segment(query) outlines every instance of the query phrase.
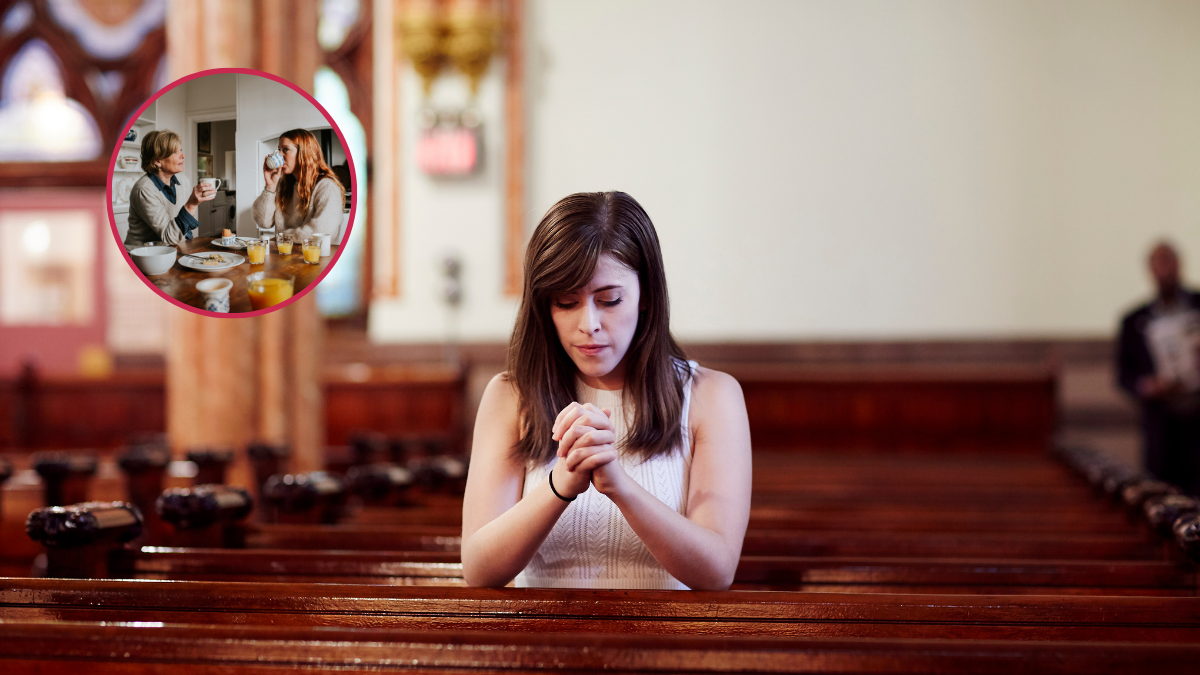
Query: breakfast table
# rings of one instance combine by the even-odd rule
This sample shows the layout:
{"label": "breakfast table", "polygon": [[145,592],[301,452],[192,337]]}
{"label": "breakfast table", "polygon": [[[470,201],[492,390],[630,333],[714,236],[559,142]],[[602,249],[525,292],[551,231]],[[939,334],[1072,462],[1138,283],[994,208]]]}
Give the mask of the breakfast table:
{"label": "breakfast table", "polygon": [[[205,297],[196,287],[196,282],[211,278],[228,278],[234,283],[230,293],[230,313],[254,311],[249,298],[247,276],[257,272],[280,272],[294,277],[294,293],[298,295],[319,277],[336,255],[339,245],[330,245],[330,256],[320,258],[318,264],[309,264],[304,261],[299,243],[294,245],[291,254],[280,255],[275,242],[272,238],[264,264],[243,263],[221,271],[200,271],[191,269],[180,264],[178,259],[166,273],[146,277],[161,291],[186,304],[200,309],[204,309]],[[247,259],[246,249],[231,249],[214,244],[214,237],[198,237],[182,242],[177,246],[180,258],[187,254],[204,256],[210,253],[237,254]]]}

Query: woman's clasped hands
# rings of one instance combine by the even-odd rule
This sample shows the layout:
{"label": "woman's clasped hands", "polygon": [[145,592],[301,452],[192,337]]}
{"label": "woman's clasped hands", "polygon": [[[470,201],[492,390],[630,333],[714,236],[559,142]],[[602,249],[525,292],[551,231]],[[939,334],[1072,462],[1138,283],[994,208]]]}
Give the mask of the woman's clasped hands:
{"label": "woman's clasped hands", "polygon": [[573,402],[559,413],[552,428],[553,438],[559,444],[557,455],[559,459],[554,468],[554,487],[564,497],[572,498],[586,491],[590,482],[601,494],[611,495],[620,488],[627,476],[617,460],[616,437],[611,418],[612,410],[594,405]]}

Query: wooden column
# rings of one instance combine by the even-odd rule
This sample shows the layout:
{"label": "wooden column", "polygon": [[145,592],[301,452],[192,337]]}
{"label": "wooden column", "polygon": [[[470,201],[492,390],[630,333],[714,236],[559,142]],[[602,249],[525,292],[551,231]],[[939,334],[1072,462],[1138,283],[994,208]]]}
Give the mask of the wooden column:
{"label": "wooden column", "polygon": [[504,290],[506,295],[519,297],[522,291],[523,257],[526,242],[525,203],[525,166],[524,17],[524,0],[508,0],[505,21],[506,30],[505,41],[506,72],[505,87],[506,158],[505,177],[506,214],[505,227],[505,269]]}
{"label": "wooden column", "polygon": [[373,99],[373,118],[372,155],[385,161],[376,160],[373,165],[371,204],[373,215],[372,226],[369,233],[373,240],[370,293],[364,300],[399,298],[401,291],[400,279],[401,237],[401,158],[404,151],[401,142],[401,78],[403,73],[396,38],[396,16],[394,2],[383,1],[373,5],[372,44],[374,59],[372,75]]}
{"label": "wooden column", "polygon": [[[321,391],[321,365],[324,325],[316,307],[314,293],[292,305],[259,318],[209,318],[171,307],[167,363],[167,430],[174,449],[211,445],[229,445],[240,449],[253,439],[288,444],[292,447],[291,471],[309,471],[323,467],[324,436]],[[316,39],[317,8],[314,0],[283,2],[276,0],[175,0],[168,11],[168,53],[174,77],[216,67],[256,67],[281,75],[310,92],[319,55]],[[230,471],[230,481],[250,486],[252,474],[242,453]]]}

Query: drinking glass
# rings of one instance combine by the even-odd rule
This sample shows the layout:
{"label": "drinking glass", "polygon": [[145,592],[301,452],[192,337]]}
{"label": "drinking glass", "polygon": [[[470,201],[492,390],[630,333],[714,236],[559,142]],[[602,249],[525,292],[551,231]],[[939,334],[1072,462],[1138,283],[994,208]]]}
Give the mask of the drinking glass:
{"label": "drinking glass", "polygon": [[277,240],[277,249],[279,254],[284,255],[290,255],[292,252],[294,238],[289,234],[283,233],[278,235]]}
{"label": "drinking glass", "polygon": [[266,258],[267,242],[263,240],[252,240],[247,243],[246,249],[248,258],[250,264],[263,264]]}
{"label": "drinking glass", "polygon": [[313,238],[308,238],[303,241],[302,246],[303,258],[306,263],[313,264],[319,264],[321,249],[321,243],[319,239]]}
{"label": "drinking glass", "polygon": [[274,306],[292,297],[294,292],[294,277],[280,272],[264,271],[250,274],[247,278],[249,298],[253,309],[257,310]]}

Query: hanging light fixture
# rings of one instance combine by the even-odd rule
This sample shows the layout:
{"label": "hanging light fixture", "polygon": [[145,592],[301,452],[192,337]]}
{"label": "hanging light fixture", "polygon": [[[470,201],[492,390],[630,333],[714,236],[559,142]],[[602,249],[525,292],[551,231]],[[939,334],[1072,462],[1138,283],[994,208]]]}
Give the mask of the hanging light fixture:
{"label": "hanging light fixture", "polygon": [[496,3],[492,0],[399,0],[397,15],[397,29],[401,51],[412,63],[415,70],[421,76],[425,94],[429,94],[433,83],[447,61],[467,77],[473,97],[477,93],[480,80],[487,70],[491,58],[499,49],[501,23]]}

